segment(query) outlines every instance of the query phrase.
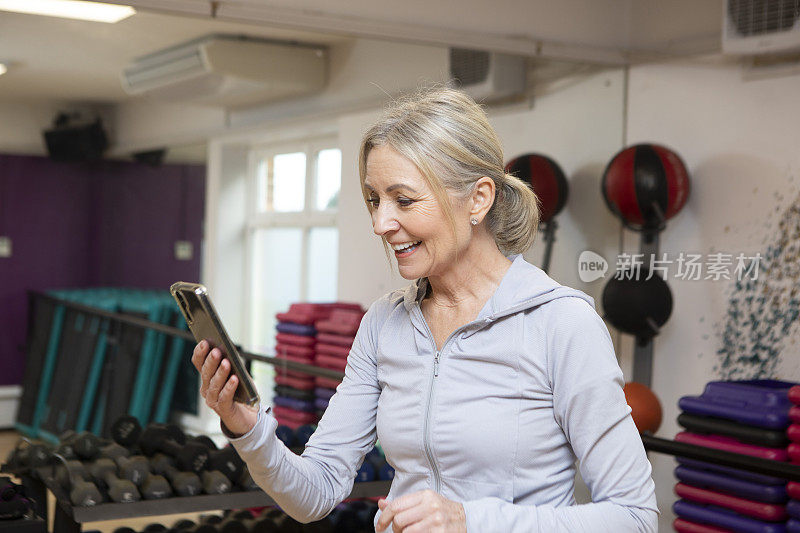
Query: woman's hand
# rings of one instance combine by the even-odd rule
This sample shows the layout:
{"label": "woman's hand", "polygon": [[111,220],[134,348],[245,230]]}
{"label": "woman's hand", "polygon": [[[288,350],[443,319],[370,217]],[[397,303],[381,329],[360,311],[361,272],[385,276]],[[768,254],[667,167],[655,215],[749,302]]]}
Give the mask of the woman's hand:
{"label": "woman's hand", "polygon": [[193,350],[192,363],[199,371],[201,378],[200,394],[204,398],[207,405],[218,414],[221,420],[228,430],[237,435],[244,435],[253,428],[257,420],[257,411],[243,404],[233,400],[234,394],[239,383],[236,375],[231,375],[231,368],[230,363],[222,354],[219,349],[215,348],[209,352],[209,345],[207,341],[200,341]]}
{"label": "woman's hand", "polygon": [[462,504],[450,500],[431,490],[424,490],[400,497],[390,502],[384,499],[378,500],[378,505],[381,511],[381,516],[376,525],[376,531],[383,531],[391,524],[393,533],[439,532],[444,533],[466,533],[466,518]]}

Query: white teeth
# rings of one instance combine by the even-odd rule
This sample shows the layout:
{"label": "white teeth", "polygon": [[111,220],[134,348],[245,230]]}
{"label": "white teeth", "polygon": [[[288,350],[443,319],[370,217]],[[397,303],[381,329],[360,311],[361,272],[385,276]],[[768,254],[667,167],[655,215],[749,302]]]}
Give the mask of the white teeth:
{"label": "white teeth", "polygon": [[392,249],[396,251],[401,251],[410,247],[417,245],[421,243],[421,241],[417,241],[415,242],[411,242],[399,244],[391,244]]}

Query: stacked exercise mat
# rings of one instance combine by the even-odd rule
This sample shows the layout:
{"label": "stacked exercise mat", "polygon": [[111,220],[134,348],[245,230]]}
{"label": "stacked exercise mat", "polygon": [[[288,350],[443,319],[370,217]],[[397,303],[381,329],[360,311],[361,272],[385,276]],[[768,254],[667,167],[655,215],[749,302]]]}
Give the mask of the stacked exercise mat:
{"label": "stacked exercise mat", "polygon": [[[336,357],[328,354],[320,361],[318,349],[318,326],[325,328],[332,316],[357,316],[356,330],[363,312],[359,304],[337,303],[325,304],[297,303],[291,305],[288,311],[277,314],[276,358],[344,371],[347,354],[352,343],[352,335],[349,339],[349,344],[335,345]],[[301,426],[314,425],[318,420],[339,381],[327,378],[317,377],[276,365],[275,390],[273,413],[280,425],[297,431]],[[318,390],[323,392],[321,398],[317,394]],[[324,404],[317,402],[320,398],[324,400]]]}
{"label": "stacked exercise mat", "polygon": [[[789,411],[790,424],[787,430],[787,436],[791,442],[788,447],[788,452],[791,462],[795,464],[800,464],[800,386],[793,386],[788,393],[789,401],[793,404]],[[800,533],[800,482],[796,482],[792,481],[787,484],[787,493],[790,499],[787,505],[787,512],[790,517],[787,523],[787,532],[792,533]]]}
{"label": "stacked exercise mat", "polygon": [[[68,305],[74,303],[104,311],[124,314],[175,327],[185,329],[185,324],[173,300],[166,291],[153,291],[106,288],[52,291],[45,295],[31,294],[26,366],[16,428],[27,436],[38,437],[55,442],[58,435],[68,430],[80,431],[89,430],[96,434],[108,434],[111,422],[123,413],[133,415],[143,424],[150,421],[165,422],[171,410],[173,397],[183,367],[191,364],[186,354],[191,350],[185,340],[121,322]],[[196,397],[196,379],[189,382]]]}
{"label": "stacked exercise mat", "polygon": [[[790,392],[796,384],[777,380],[711,381],[700,396],[684,396],[678,403],[682,411],[677,421],[686,431],[676,434],[675,441],[777,461],[789,461],[791,444],[786,434],[790,424]],[[797,527],[800,523],[789,519],[797,504],[789,501],[789,491],[796,488],[794,483],[788,490],[784,479],[694,460],[678,458],[676,493],[680,499],[672,506],[677,518],[673,524],[677,532],[704,533],[733,531],[751,533],[777,533],[800,531]]]}

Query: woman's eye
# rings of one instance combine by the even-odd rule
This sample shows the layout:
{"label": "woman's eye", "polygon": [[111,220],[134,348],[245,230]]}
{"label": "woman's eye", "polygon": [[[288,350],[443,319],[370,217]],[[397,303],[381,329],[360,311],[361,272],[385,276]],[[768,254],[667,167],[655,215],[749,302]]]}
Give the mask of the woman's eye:
{"label": "woman's eye", "polygon": [[372,207],[377,207],[379,204],[379,198],[375,197],[370,197],[367,199],[367,203]]}
{"label": "woman's eye", "polygon": [[403,207],[407,207],[414,203],[414,200],[406,198],[398,198],[397,201],[398,204]]}

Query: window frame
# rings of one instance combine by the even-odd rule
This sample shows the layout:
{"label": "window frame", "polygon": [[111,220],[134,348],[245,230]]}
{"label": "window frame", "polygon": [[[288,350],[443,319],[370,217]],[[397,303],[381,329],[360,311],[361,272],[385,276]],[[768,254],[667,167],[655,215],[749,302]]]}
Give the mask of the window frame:
{"label": "window frame", "polygon": [[[245,242],[244,251],[243,273],[245,281],[243,299],[244,306],[243,337],[252,350],[254,342],[252,329],[253,309],[253,288],[257,283],[252,263],[254,258],[255,236],[258,230],[278,228],[298,228],[302,230],[301,254],[300,301],[306,301],[308,294],[308,262],[310,233],[312,229],[322,227],[337,228],[338,209],[315,210],[316,194],[317,155],[320,151],[328,149],[337,149],[341,151],[337,137],[328,135],[289,142],[274,143],[253,145],[248,152],[246,185],[245,190],[247,197],[246,201],[244,237]],[[260,163],[266,159],[272,159],[278,154],[301,152],[306,154],[305,196],[303,210],[295,212],[258,212],[258,168]]]}

